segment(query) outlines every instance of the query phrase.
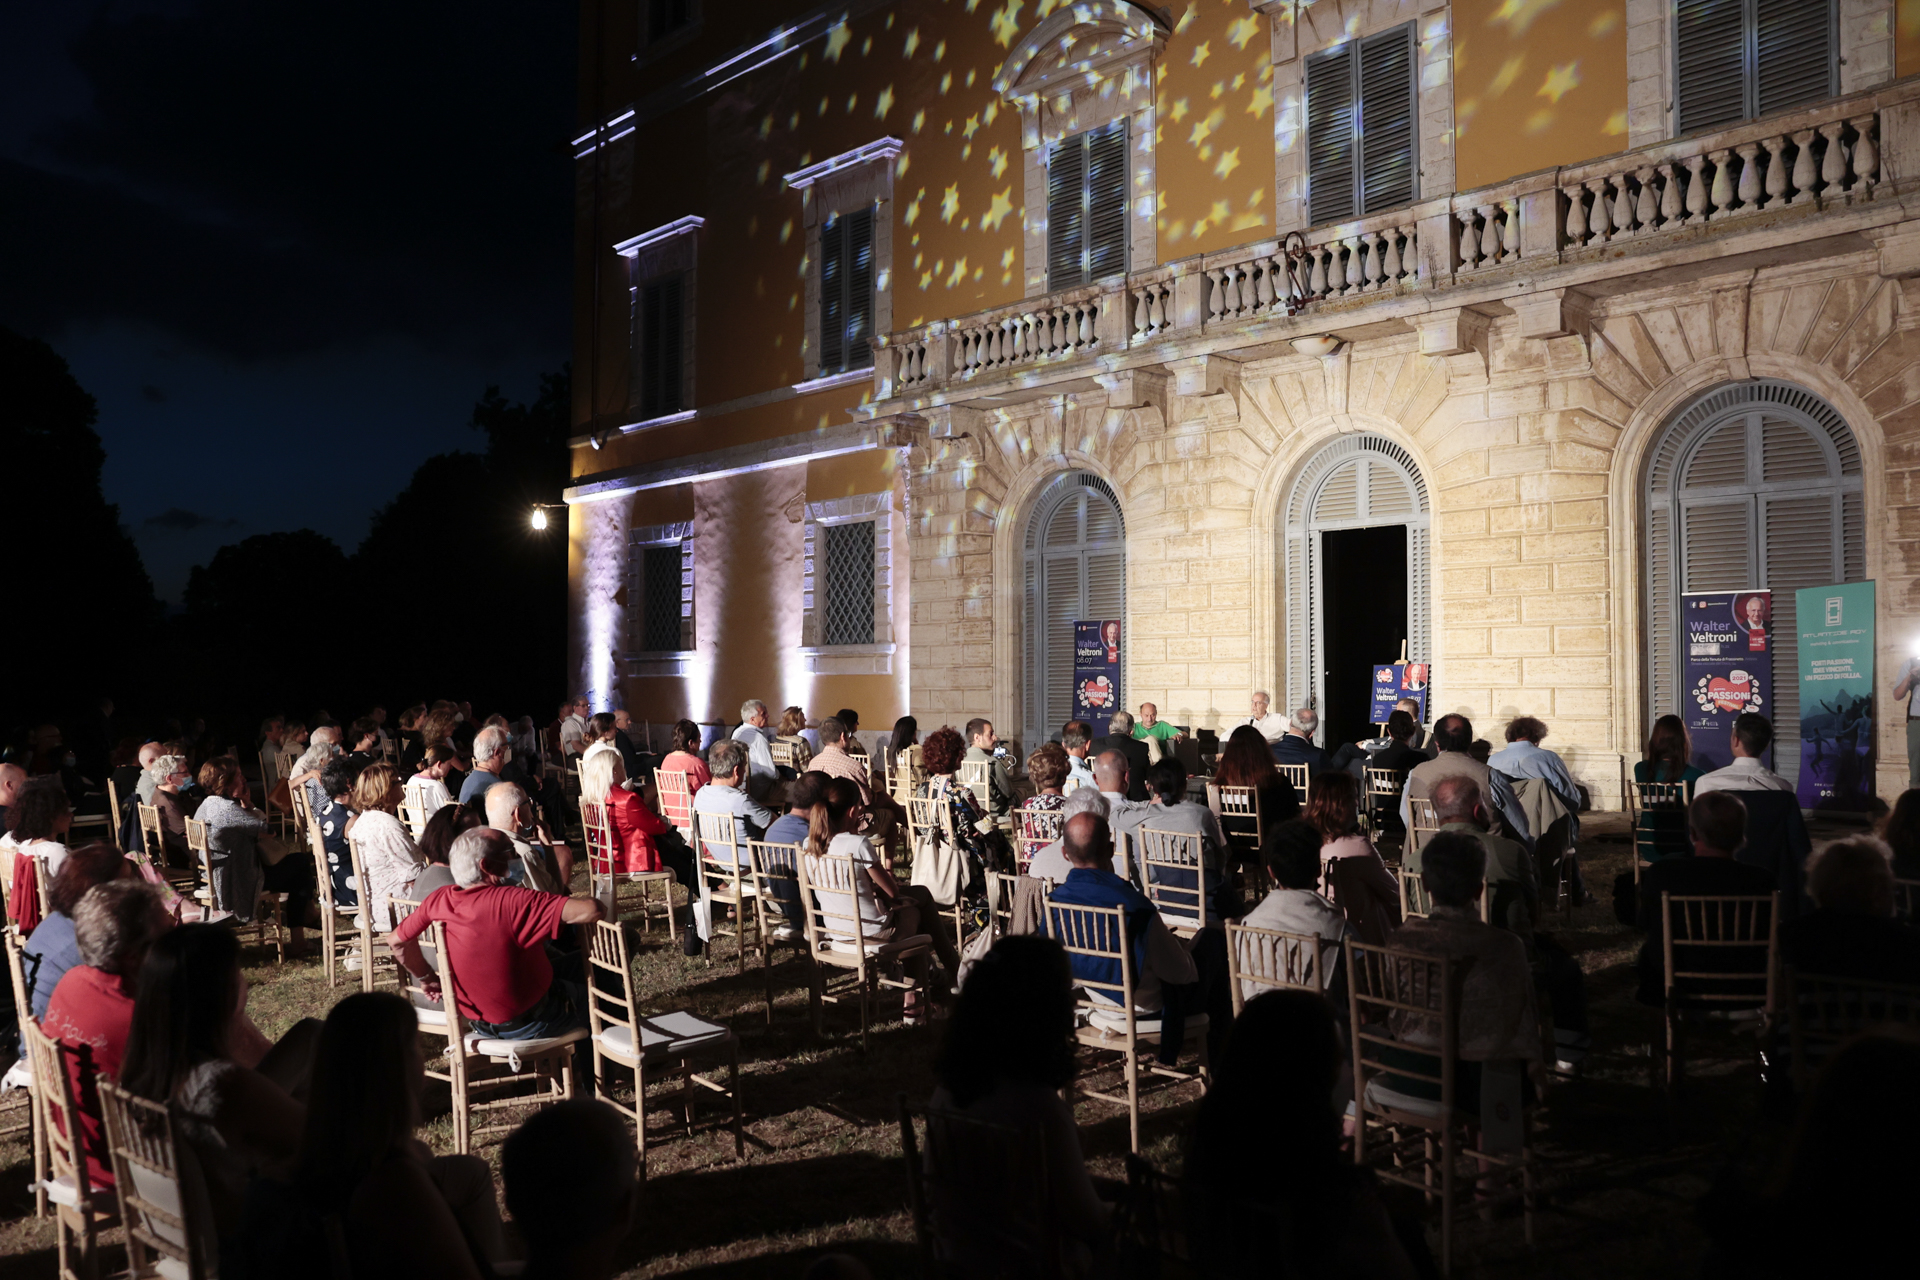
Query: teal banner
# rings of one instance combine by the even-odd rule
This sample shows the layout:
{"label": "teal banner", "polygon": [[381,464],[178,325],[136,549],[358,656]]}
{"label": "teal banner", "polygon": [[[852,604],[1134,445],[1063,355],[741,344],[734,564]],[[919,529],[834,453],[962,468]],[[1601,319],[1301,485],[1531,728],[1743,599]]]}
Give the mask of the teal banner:
{"label": "teal banner", "polygon": [[1866,811],[1874,793],[1873,748],[1873,680],[1875,624],[1875,583],[1858,582],[1796,591],[1796,616],[1798,621],[1801,749],[1797,794],[1802,808]]}

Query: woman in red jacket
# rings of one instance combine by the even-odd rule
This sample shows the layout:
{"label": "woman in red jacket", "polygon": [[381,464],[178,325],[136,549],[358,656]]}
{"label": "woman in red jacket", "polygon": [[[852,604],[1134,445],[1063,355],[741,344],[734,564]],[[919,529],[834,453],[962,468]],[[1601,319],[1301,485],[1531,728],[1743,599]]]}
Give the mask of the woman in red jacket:
{"label": "woman in red jacket", "polygon": [[[671,827],[634,792],[625,788],[625,768],[618,751],[594,751],[581,764],[581,792],[583,800],[604,805],[613,846],[610,852],[594,848],[595,873],[604,874],[607,869],[614,874],[660,871],[664,865],[660,850],[660,839]],[[588,844],[593,847],[596,839],[589,833]]]}

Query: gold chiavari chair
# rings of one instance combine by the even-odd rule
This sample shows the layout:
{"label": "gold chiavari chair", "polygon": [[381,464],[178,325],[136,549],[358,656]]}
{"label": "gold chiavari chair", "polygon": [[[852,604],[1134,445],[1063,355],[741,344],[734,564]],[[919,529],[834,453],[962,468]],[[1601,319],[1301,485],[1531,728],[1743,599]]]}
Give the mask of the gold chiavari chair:
{"label": "gold chiavari chair", "polygon": [[1024,874],[1034,854],[1039,850],[1060,839],[1064,823],[1064,810],[1059,808],[1045,809],[1023,806],[1014,810],[1014,825],[1016,868],[1019,873]]}
{"label": "gold chiavari chair", "polygon": [[1743,1015],[1763,1021],[1777,1010],[1776,993],[1780,892],[1768,895],[1661,895],[1661,920],[1666,1016],[1666,1073],[1669,1092],[1679,1090],[1684,1070],[1684,1032],[1691,1016],[1708,1013]]}

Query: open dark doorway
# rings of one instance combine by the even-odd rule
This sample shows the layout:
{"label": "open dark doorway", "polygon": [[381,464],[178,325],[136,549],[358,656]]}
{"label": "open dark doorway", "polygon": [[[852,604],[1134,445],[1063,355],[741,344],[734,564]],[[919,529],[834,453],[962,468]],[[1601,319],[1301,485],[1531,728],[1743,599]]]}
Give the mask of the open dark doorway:
{"label": "open dark doorway", "polygon": [[1404,524],[1322,532],[1320,572],[1324,634],[1323,704],[1320,709],[1328,749],[1372,735],[1370,705],[1373,665],[1396,657],[1407,634],[1407,530]]}

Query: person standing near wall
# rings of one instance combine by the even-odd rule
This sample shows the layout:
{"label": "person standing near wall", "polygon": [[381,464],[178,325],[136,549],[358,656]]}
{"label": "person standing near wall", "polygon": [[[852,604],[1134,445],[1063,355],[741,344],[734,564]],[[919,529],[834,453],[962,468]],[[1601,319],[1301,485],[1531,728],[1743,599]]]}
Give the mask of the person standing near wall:
{"label": "person standing near wall", "polygon": [[1915,685],[1920,685],[1920,653],[1908,657],[1899,680],[1892,693],[1896,700],[1907,698],[1906,737],[1909,766],[1909,787],[1920,786],[1920,697]]}

